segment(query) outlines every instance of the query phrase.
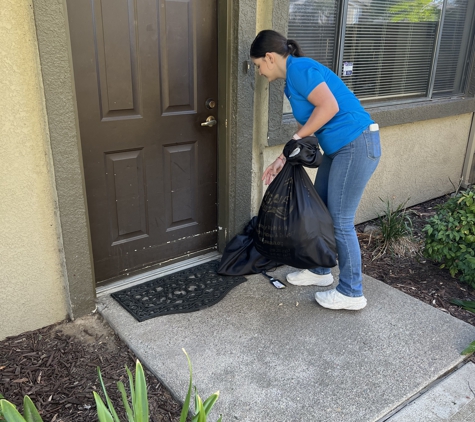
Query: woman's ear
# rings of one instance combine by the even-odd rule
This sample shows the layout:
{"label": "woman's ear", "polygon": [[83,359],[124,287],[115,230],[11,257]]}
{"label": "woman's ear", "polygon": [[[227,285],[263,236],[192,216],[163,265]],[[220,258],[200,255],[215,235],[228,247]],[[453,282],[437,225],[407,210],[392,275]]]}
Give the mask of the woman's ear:
{"label": "woman's ear", "polygon": [[275,62],[275,60],[274,53],[270,53],[268,52],[265,57],[270,64],[274,64]]}

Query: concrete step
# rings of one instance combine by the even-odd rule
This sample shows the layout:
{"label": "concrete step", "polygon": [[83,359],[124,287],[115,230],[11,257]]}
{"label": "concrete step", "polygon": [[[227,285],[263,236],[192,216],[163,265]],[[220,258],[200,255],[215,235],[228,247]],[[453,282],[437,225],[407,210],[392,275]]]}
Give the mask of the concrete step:
{"label": "concrete step", "polygon": [[[106,293],[98,297],[98,309],[118,334],[137,355],[142,362],[165,384],[178,399],[185,400],[189,377],[187,363],[181,348],[186,349],[193,363],[194,382],[203,398],[220,389],[220,397],[209,420],[214,421],[222,412],[225,421],[317,422],[374,422],[380,420],[443,375],[461,363],[465,358],[459,354],[475,337],[474,327],[370,277],[364,276],[364,287],[369,306],[360,311],[335,311],[322,308],[314,301],[314,292],[327,288],[289,286],[281,291],[275,288],[261,275],[248,276],[248,281],[236,287],[218,304],[197,312],[164,316],[139,323]],[[280,267],[274,274],[283,280],[291,267]]]}

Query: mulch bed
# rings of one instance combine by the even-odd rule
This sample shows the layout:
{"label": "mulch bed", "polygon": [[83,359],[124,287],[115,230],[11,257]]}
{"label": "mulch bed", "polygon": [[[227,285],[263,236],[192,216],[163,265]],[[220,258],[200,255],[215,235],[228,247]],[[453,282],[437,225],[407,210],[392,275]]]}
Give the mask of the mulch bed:
{"label": "mulch bed", "polygon": [[[412,222],[414,243],[420,247],[419,252],[401,256],[387,253],[378,259],[374,259],[375,253],[378,243],[363,233],[366,226],[370,225],[377,226],[377,221],[371,221],[356,226],[362,253],[363,272],[368,275],[385,283],[438,309],[475,326],[475,314],[450,303],[451,298],[475,301],[475,289],[451,276],[447,269],[441,269],[439,265],[425,258],[422,254],[424,239],[423,229],[427,224],[428,219],[436,213],[438,205],[443,204],[449,197],[443,196],[412,207],[407,210]],[[470,358],[475,363],[475,355]]]}
{"label": "mulch bed", "polygon": [[[126,420],[120,395],[116,385],[117,381],[122,381],[128,390],[128,378],[125,368],[126,364],[134,374],[136,357],[105,323],[100,315],[96,314],[82,319],[80,325],[73,322],[65,322],[10,338],[0,342],[0,393],[21,410],[23,397],[28,394],[37,407],[44,421],[61,422],[89,422],[97,420],[93,391],[101,391],[96,369],[99,365],[109,395],[122,421]],[[151,422],[180,421],[181,406],[149,371],[145,370],[151,417]]]}
{"label": "mulch bed", "polygon": [[[20,409],[24,395],[28,394],[39,409],[44,421],[61,422],[88,422],[97,420],[92,391],[100,391],[96,368],[100,366],[110,397],[118,411],[123,408],[116,384],[120,379],[127,387],[128,381],[124,365],[134,370],[136,357],[112,331],[99,314],[95,314],[72,322],[65,322],[10,338],[0,342],[0,393]],[[475,300],[475,289],[451,277],[449,272],[423,257],[420,252],[399,256],[388,253],[377,259],[373,260],[377,242],[362,232],[366,226],[376,222],[369,222],[357,226],[362,252],[364,273],[379,280],[451,315],[475,326],[475,315],[449,303],[450,298]],[[146,371],[151,417],[151,422],[179,421],[181,406],[150,372]],[[409,208],[413,226],[414,244],[421,246],[424,238],[422,230],[430,217],[435,214],[437,204],[443,203],[448,198],[442,197]]]}

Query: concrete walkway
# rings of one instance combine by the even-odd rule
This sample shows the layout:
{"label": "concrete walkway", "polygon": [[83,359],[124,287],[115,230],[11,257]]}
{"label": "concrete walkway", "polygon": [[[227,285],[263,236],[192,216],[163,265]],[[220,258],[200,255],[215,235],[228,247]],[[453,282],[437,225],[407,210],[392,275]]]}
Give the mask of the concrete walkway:
{"label": "concrete walkway", "polygon": [[[284,422],[363,422],[384,421],[397,422],[474,421],[475,364],[462,365],[464,357],[459,354],[475,337],[474,327],[369,277],[365,277],[364,284],[368,305],[364,310],[355,312],[326,310],[314,302],[315,287],[294,287],[277,291],[262,275],[254,275],[234,289],[219,303],[207,309],[192,313],[163,316],[139,323],[105,292],[98,297],[98,310],[145,365],[183,402],[186,393],[189,377],[186,359],[181,349],[185,348],[193,362],[194,380],[202,399],[220,389],[220,397],[209,420],[214,422],[222,412],[224,421]],[[283,280],[291,268],[282,266],[274,274]],[[463,368],[432,387],[433,383],[459,366]],[[430,410],[435,402],[439,404],[439,411]]]}

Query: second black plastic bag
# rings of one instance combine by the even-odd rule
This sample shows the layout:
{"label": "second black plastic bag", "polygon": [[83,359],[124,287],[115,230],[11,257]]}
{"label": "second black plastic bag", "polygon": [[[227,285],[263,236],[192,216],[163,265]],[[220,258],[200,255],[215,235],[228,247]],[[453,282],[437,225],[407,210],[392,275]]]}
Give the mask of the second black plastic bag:
{"label": "second black plastic bag", "polygon": [[[326,206],[317,193],[307,173],[301,163],[307,164],[312,161],[312,141],[306,138],[301,141],[290,141],[286,146],[284,153],[287,158],[287,163],[269,186],[263,198],[257,219],[254,241],[257,251],[265,257],[297,268],[308,269],[319,266],[326,267],[334,267],[336,263],[336,245],[332,218]],[[313,151],[316,157],[319,153],[318,149]]]}

